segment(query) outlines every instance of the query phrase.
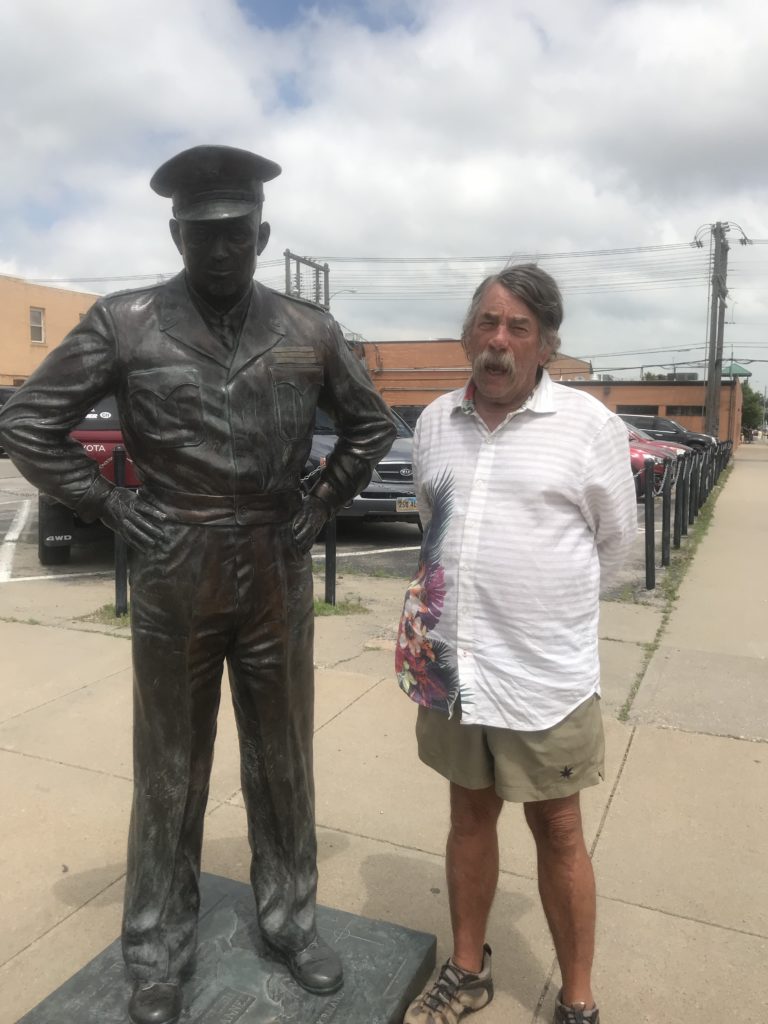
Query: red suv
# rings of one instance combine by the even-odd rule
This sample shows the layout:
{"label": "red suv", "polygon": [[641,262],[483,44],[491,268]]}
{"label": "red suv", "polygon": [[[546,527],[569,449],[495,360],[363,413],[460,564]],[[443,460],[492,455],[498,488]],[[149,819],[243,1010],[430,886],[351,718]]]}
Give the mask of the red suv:
{"label": "red suv", "polygon": [[[98,403],[71,433],[71,437],[80,443],[91,458],[98,463],[103,476],[114,483],[114,447],[123,443],[115,397],[109,396]],[[38,550],[40,563],[44,565],[64,564],[69,561],[76,526],[86,526],[69,508],[41,493],[38,500]],[[139,486],[132,460],[126,456],[126,486],[135,488]]]}

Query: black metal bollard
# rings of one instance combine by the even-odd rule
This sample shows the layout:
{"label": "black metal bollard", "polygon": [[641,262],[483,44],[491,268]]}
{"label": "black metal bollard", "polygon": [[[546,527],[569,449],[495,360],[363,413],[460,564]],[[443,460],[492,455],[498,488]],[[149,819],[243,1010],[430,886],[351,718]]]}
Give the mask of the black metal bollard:
{"label": "black metal bollard", "polygon": [[713,483],[713,451],[709,447],[705,452],[705,460],[704,483],[702,491],[702,505],[706,502],[712,489]]}
{"label": "black metal bollard", "polygon": [[693,455],[690,475],[689,480],[688,525],[694,525],[698,509],[697,501],[698,489],[698,473],[700,461],[699,451],[695,451]]}
{"label": "black metal bollard", "polygon": [[700,472],[697,511],[701,509],[706,500],[707,494],[707,490],[706,486],[707,482],[708,462],[708,451],[703,449]]}
{"label": "black metal bollard", "polygon": [[684,458],[678,458],[677,467],[677,475],[675,483],[674,512],[673,522],[672,541],[673,546],[676,550],[680,547],[682,530],[682,509],[683,487],[683,479],[685,467],[685,463]]}
{"label": "black metal bollard", "polygon": [[647,457],[644,461],[645,468],[644,495],[645,554],[646,584],[646,590],[655,589],[656,582],[655,565],[655,520],[653,459]]}
{"label": "black metal bollard", "polygon": [[671,518],[673,460],[667,456],[665,460],[665,472],[662,490],[662,524],[661,547],[661,566],[669,566],[670,560]]}
{"label": "black metal bollard", "polygon": [[[115,594],[115,612],[118,617],[128,614],[128,598],[127,545],[123,538],[115,533],[114,540]],[[114,477],[115,485],[119,487],[125,487],[126,471],[126,449],[121,445],[116,445],[113,451]]]}
{"label": "black metal bollard", "polygon": [[325,603],[336,606],[336,568],[337,538],[336,517],[332,515],[327,524],[325,530]]}
{"label": "black metal bollard", "polygon": [[682,493],[680,503],[680,531],[682,536],[686,536],[688,532],[688,513],[689,491],[689,483],[692,461],[691,453],[687,453],[684,457],[681,473],[678,479],[678,487],[680,487]]}

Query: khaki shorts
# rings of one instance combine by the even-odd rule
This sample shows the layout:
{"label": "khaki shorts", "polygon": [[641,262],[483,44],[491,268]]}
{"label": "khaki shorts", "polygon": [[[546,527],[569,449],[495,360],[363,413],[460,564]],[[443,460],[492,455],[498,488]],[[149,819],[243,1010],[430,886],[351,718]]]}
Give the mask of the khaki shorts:
{"label": "khaki shorts", "polygon": [[450,781],[468,789],[480,789],[492,786],[500,798],[514,802],[527,802],[567,797],[585,788],[598,784],[604,777],[604,737],[599,695],[593,695],[555,726],[545,730],[528,732],[476,725],[461,725],[457,711],[451,719],[441,711],[419,707],[416,728],[419,758]]}

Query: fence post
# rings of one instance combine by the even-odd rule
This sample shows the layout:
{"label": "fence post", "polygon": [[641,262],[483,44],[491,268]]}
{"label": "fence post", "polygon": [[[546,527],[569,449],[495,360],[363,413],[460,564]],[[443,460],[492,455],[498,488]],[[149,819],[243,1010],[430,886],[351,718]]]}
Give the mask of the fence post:
{"label": "fence post", "polygon": [[672,474],[673,460],[668,456],[665,460],[665,471],[662,492],[662,528],[661,551],[661,566],[669,566],[670,562],[671,506]]}
{"label": "fence post", "polygon": [[[128,611],[127,558],[127,546],[125,541],[119,534],[115,533],[114,538],[115,594],[115,612],[118,617],[126,615]],[[113,450],[114,478],[116,487],[125,487],[126,449],[121,445],[116,445]]]}
{"label": "fence post", "polygon": [[336,519],[335,515],[328,520],[325,530],[325,602],[330,605],[336,605],[336,566],[337,538]]}
{"label": "fence post", "polygon": [[646,576],[646,590],[655,589],[656,582],[655,569],[655,518],[654,495],[654,478],[653,474],[654,460],[647,457],[644,461],[645,470],[644,489],[645,560]]}

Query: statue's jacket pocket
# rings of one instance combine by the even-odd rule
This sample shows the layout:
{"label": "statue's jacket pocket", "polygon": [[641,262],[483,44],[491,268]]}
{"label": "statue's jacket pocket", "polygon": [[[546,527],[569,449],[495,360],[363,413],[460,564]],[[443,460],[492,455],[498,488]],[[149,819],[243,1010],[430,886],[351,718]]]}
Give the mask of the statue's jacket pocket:
{"label": "statue's jacket pocket", "polygon": [[203,439],[203,410],[199,370],[190,366],[169,366],[131,372],[127,378],[131,415],[136,433],[160,446],[169,448],[199,445]]}
{"label": "statue's jacket pocket", "polygon": [[287,443],[304,438],[311,429],[314,418],[318,394],[323,381],[323,368],[321,364],[291,363],[274,363],[269,368],[275,407],[275,413],[279,436]]}

